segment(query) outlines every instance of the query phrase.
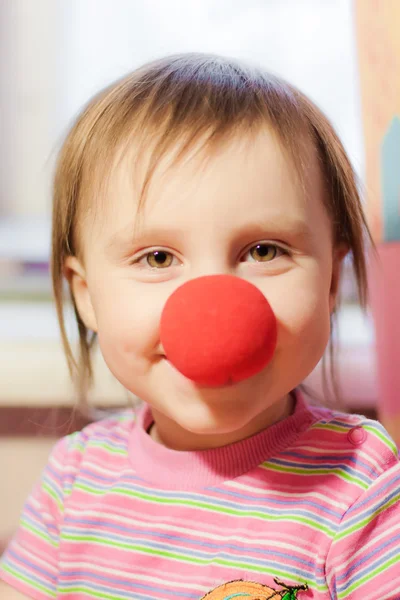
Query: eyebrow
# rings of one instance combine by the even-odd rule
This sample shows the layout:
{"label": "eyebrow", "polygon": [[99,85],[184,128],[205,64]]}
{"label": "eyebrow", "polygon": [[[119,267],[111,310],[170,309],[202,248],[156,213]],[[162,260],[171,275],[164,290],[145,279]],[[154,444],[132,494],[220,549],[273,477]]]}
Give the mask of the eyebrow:
{"label": "eyebrow", "polygon": [[296,240],[297,243],[309,240],[313,237],[313,232],[306,221],[299,219],[287,219],[285,216],[285,219],[279,218],[273,218],[266,220],[247,224],[237,232],[238,237],[247,237],[251,235],[259,236],[260,238],[267,237],[271,237],[275,239],[286,238],[290,238],[290,240]]}
{"label": "eyebrow", "polygon": [[156,227],[148,229],[144,228],[138,232],[135,230],[134,226],[130,227],[126,227],[117,232],[112,235],[106,244],[105,249],[110,252],[121,253],[127,252],[131,249],[133,245],[140,243],[153,243],[151,240],[155,238],[161,238],[172,237],[175,239],[183,238],[185,234],[182,230],[170,228],[160,228]]}

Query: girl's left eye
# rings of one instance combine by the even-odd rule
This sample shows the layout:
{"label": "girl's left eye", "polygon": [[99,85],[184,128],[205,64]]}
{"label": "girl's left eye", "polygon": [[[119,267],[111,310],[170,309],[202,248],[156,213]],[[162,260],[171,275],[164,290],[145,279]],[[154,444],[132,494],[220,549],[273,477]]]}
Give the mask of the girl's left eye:
{"label": "girl's left eye", "polygon": [[174,256],[170,252],[163,250],[154,250],[141,257],[141,260],[146,259],[147,264],[152,268],[158,269],[162,269],[167,268],[171,266],[174,260]]}
{"label": "girl's left eye", "polygon": [[245,261],[248,256],[250,258],[250,262],[269,262],[280,256],[285,253],[284,249],[274,244],[265,243],[261,243],[252,247],[246,252],[244,256]]}

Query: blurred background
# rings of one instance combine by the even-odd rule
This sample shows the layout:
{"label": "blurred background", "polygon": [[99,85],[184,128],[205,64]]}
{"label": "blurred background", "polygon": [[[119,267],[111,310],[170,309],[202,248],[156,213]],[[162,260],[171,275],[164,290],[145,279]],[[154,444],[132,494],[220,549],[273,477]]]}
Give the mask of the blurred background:
{"label": "blurred background", "polygon": [[[61,348],[54,309],[52,305],[48,269],[50,230],[51,182],[55,158],[71,121],[91,96],[106,84],[147,61],[171,53],[185,51],[208,51],[248,59],[289,80],[310,96],[332,121],[348,152],[361,181],[365,179],[365,161],[353,2],[348,0],[36,0],[0,0],[0,154],[0,469],[9,475],[0,496],[0,538],[5,539],[15,525],[24,497],[43,464],[55,438],[63,433],[71,415],[73,394]],[[338,364],[345,404],[349,410],[375,415],[377,399],[376,371],[373,347],[374,336],[371,318],[362,313],[356,301],[354,282],[347,264],[337,334],[340,345]],[[91,399],[98,406],[124,405],[127,395],[113,379],[99,356],[96,365],[96,385]],[[310,383],[319,390],[320,380],[317,371]],[[70,318],[70,334],[75,334]],[[59,407],[58,417],[52,410]]]}

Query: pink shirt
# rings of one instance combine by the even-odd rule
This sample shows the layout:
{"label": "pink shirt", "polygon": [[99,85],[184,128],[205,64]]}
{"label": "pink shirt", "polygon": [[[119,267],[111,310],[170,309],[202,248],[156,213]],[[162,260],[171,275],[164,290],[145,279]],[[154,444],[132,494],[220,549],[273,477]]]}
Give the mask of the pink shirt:
{"label": "pink shirt", "polygon": [[[199,599],[209,591],[231,580],[251,581],[264,585],[264,598],[330,599],[384,600],[400,598],[400,468],[395,444],[380,424],[362,417],[309,406],[298,393],[294,415],[249,439],[217,449],[193,452],[173,451],[154,442],[145,432],[153,419],[147,406],[139,411],[136,420],[130,412],[98,422],[58,442],[22,513],[21,525],[2,560],[2,578],[29,597],[39,600],[58,597],[65,600],[110,599],[160,600]],[[223,589],[218,598],[246,597],[244,582]],[[309,589],[290,592],[285,587],[307,585]]]}

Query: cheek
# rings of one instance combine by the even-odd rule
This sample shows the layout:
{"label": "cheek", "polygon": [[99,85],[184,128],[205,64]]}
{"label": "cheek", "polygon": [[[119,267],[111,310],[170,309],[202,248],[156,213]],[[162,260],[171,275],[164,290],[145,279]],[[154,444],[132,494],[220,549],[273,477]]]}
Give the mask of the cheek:
{"label": "cheek", "polygon": [[98,336],[100,348],[107,364],[114,373],[123,367],[145,364],[146,359],[154,352],[159,342],[159,326],[161,314],[164,303],[156,294],[143,294],[143,290],[136,289],[132,282],[123,282],[116,285],[103,288],[97,296],[98,300],[96,313],[98,329]]}
{"label": "cheek", "polygon": [[299,346],[317,356],[317,361],[321,357],[329,340],[330,332],[330,303],[329,292],[330,286],[328,281],[322,277],[315,276],[310,278],[306,278],[294,287],[288,286],[287,290],[293,290],[292,293],[282,294],[273,305],[279,325],[279,331],[278,344],[283,350],[293,348],[298,350]]}

